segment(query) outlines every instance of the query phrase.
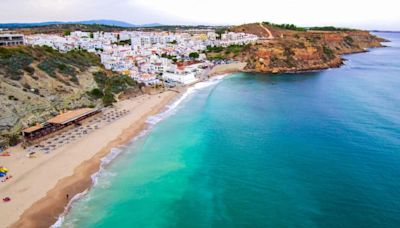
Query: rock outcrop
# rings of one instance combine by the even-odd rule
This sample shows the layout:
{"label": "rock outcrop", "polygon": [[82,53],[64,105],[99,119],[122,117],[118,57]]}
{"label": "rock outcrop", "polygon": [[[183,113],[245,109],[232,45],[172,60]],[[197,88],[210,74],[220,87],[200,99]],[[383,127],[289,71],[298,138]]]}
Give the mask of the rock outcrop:
{"label": "rock outcrop", "polygon": [[[382,47],[381,42],[386,41],[365,31],[357,30],[318,31],[309,30],[305,31],[298,31],[283,29],[268,25],[253,24],[249,24],[231,28],[230,30],[236,32],[244,32],[254,34],[263,38],[255,44],[248,45],[238,53],[230,53],[222,57],[228,59],[233,59],[238,61],[248,63],[244,71],[253,72],[274,73],[297,72],[317,70],[341,66],[343,62],[342,54],[346,54],[366,51],[367,48],[378,47]],[[260,26],[265,26],[273,35],[275,39],[266,39],[267,35],[265,29]],[[216,53],[208,53],[210,57]]]}

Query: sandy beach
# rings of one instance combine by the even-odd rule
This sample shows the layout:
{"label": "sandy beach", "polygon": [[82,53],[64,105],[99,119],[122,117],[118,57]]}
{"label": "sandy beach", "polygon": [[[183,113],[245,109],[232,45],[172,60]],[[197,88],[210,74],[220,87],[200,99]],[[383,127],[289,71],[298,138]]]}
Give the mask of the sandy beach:
{"label": "sandy beach", "polygon": [[145,95],[119,102],[115,106],[115,110],[129,110],[127,114],[116,120],[86,135],[74,142],[62,146],[47,154],[38,152],[36,158],[28,158],[26,150],[19,147],[10,148],[11,157],[0,157],[0,165],[9,168],[12,178],[5,182],[0,183],[0,193],[2,198],[10,196],[11,202],[0,202],[0,227],[48,227],[53,224],[64,210],[70,199],[75,195],[89,189],[92,183],[91,175],[98,171],[102,158],[108,154],[112,148],[125,144],[146,127],[146,119],[150,116],[162,111],[165,107],[169,103],[179,94],[170,90],[161,94]]}
{"label": "sandy beach", "polygon": [[218,65],[214,66],[210,72],[209,73],[210,76],[215,76],[225,74],[234,73],[243,71],[247,64],[242,62],[237,62],[235,63],[226,64]]}
{"label": "sandy beach", "polygon": [[[73,142],[62,146],[47,154],[40,152],[33,158],[27,158],[28,151],[20,146],[9,148],[10,157],[0,157],[0,166],[7,167],[12,178],[0,184],[0,198],[11,197],[11,202],[0,202],[0,227],[48,227],[55,223],[59,216],[64,212],[67,205],[74,196],[90,188],[92,184],[91,175],[98,171],[103,157],[110,153],[111,149],[127,143],[147,127],[146,121],[149,116],[159,113],[178,95],[177,90],[149,95],[145,95],[118,102],[112,110],[117,111],[128,110],[127,114],[118,119],[95,130]],[[231,63],[233,64],[218,65],[213,68],[209,75],[214,76],[241,71],[246,63]]]}

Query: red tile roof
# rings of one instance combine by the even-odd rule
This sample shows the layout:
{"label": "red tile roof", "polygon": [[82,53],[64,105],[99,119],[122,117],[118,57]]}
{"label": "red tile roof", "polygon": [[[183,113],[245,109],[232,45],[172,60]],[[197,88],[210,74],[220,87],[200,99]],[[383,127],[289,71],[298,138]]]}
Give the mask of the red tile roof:
{"label": "red tile roof", "polygon": [[52,118],[47,121],[48,123],[59,124],[64,124],[68,122],[72,121],[81,117],[89,114],[95,111],[95,109],[89,108],[81,108],[83,109],[79,109],[65,112]]}

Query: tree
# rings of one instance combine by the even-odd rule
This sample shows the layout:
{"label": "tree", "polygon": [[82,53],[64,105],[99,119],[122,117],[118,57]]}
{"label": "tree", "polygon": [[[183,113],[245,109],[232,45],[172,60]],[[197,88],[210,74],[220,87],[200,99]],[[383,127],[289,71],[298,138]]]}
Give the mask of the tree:
{"label": "tree", "polygon": [[14,146],[18,144],[19,142],[19,136],[16,134],[10,134],[12,135],[8,135],[8,142],[9,146]]}
{"label": "tree", "polygon": [[199,58],[199,53],[197,52],[193,52],[189,54],[189,57],[193,59],[195,59]]}
{"label": "tree", "polygon": [[94,89],[90,91],[90,95],[95,99],[98,99],[103,97],[104,95],[102,91],[98,88],[94,88]]}
{"label": "tree", "polygon": [[71,35],[71,31],[69,30],[65,30],[64,32],[64,36],[68,36]]}
{"label": "tree", "polygon": [[218,35],[217,38],[217,39],[221,39],[222,38],[222,34],[223,34],[227,31],[229,30],[226,28],[218,28],[220,29],[216,29],[215,33]]}
{"label": "tree", "polygon": [[138,84],[131,77],[124,75],[117,75],[107,76],[105,72],[100,71],[93,74],[96,83],[98,87],[88,92],[88,95],[95,99],[102,99],[104,106],[108,106],[112,105],[112,103],[116,102],[115,95],[119,94],[134,88],[139,88]]}
{"label": "tree", "polygon": [[102,99],[104,106],[108,106],[112,105],[115,101],[114,94],[110,92],[112,91],[106,91]]}

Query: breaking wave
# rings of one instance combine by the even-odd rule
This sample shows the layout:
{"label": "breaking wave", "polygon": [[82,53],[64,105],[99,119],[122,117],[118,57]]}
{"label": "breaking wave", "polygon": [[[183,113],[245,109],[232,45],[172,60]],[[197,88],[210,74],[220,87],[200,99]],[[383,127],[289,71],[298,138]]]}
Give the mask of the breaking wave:
{"label": "breaking wave", "polygon": [[[165,110],[158,114],[148,117],[146,123],[150,126],[132,139],[130,143],[134,143],[136,141],[140,138],[146,135],[153,126],[170,116],[176,113],[176,111],[180,104],[185,101],[194,94],[199,91],[203,89],[217,84],[222,81],[223,78],[229,74],[223,74],[225,75],[216,76],[206,81],[197,83],[187,89],[179,98],[169,105],[167,105]],[[101,159],[100,169],[95,173],[91,176],[92,182],[92,187],[98,185],[100,178],[114,175],[106,170],[106,168],[114,159],[124,152],[124,147],[126,146],[122,146],[118,148],[112,148],[110,152],[106,156]],[[75,195],[70,201],[65,208],[64,212],[60,215],[56,222],[50,228],[59,228],[63,227],[65,218],[69,211],[73,206],[73,204],[84,197],[90,191],[87,189],[80,193]]]}

